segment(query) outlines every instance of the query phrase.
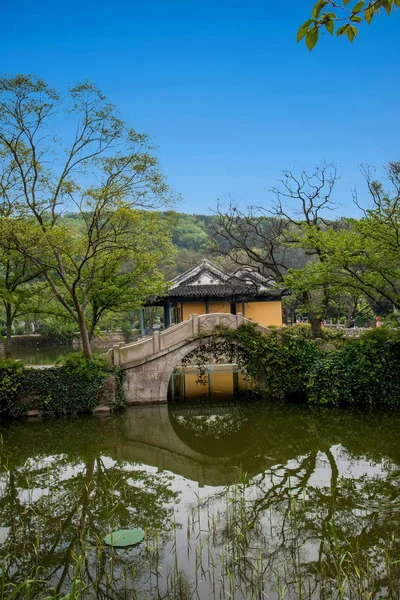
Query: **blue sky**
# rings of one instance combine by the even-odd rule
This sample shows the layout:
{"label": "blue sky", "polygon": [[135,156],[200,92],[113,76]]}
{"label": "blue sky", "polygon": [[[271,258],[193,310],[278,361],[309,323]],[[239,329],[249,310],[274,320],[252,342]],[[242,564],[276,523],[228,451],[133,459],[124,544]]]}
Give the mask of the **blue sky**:
{"label": "blue sky", "polygon": [[50,2],[46,1],[10,3],[2,7],[4,25],[0,44],[2,73],[34,73],[60,89],[85,79],[95,82],[119,108],[123,117],[139,131],[149,132],[158,148],[157,153],[170,186],[183,197],[177,209],[191,213],[204,213],[215,208],[218,199],[226,203],[231,197],[241,204],[269,204],[271,196],[269,192],[284,167],[310,168],[323,159],[338,163],[341,177],[336,194],[341,214],[354,214],[350,193],[355,184],[364,193],[358,167],[360,163],[375,165],[379,171],[386,162],[399,159],[400,112],[399,108],[400,86],[400,10],[389,18],[385,14],[375,19],[370,27],[364,26],[354,44],[325,35],[311,54],[303,44],[296,45],[296,33],[300,24],[308,18],[313,0],[213,0],[135,0]]}

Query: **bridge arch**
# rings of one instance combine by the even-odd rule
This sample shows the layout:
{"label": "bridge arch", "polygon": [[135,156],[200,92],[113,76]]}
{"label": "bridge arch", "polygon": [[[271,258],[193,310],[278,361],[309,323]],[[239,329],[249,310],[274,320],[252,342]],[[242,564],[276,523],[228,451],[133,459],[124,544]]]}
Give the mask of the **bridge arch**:
{"label": "bridge arch", "polygon": [[[193,315],[187,320],[167,329],[161,333],[155,332],[152,337],[148,337],[131,344],[116,346],[108,353],[108,360],[126,371],[124,386],[127,403],[137,404],[167,402],[168,385],[173,372],[182,361],[184,357],[194,350],[211,342],[215,337],[213,330],[218,325],[223,325],[232,329],[236,329],[244,322],[251,322],[240,314],[234,315],[223,313],[214,313],[203,315]],[[256,327],[268,336],[272,331],[257,324]]]}
{"label": "bridge arch", "polygon": [[[197,415],[207,415],[210,410],[203,406],[186,406],[174,407],[172,411],[170,406],[161,404],[141,406],[140,410],[126,411],[125,418],[120,422],[121,427],[115,449],[116,458],[151,465],[161,470],[167,470],[203,485],[220,486],[237,483],[244,471],[249,477],[261,473],[277,461],[267,456],[261,456],[254,460],[254,453],[251,449],[254,443],[254,436],[246,433],[247,421],[245,412],[251,408],[242,406],[239,409],[244,413],[242,418],[238,414],[235,418],[238,423],[236,431],[237,441],[230,444],[226,439],[216,443],[218,450],[209,440],[207,444],[193,443],[193,436],[185,425],[176,426],[179,415],[189,411]],[[243,420],[243,429],[238,424]]]}
{"label": "bridge arch", "polygon": [[168,388],[170,380],[176,368],[182,363],[183,359],[196,349],[211,344],[215,340],[215,336],[208,336],[208,337],[195,340],[188,343],[175,352],[171,353],[171,356],[167,362],[166,367],[160,385],[160,397],[167,397],[168,393]]}

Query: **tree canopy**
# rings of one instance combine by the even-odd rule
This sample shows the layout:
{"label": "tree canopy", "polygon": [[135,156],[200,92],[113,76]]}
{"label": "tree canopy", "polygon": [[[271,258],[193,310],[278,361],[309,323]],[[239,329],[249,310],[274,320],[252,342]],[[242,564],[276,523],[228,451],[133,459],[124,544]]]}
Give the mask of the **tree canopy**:
{"label": "tree canopy", "polygon": [[[62,95],[42,80],[29,76],[19,76],[0,79],[0,214],[1,240],[28,260],[47,282],[54,296],[79,327],[85,355],[90,359],[89,324],[88,307],[95,297],[99,298],[100,280],[104,284],[105,266],[113,265],[113,285],[130,271],[132,281],[140,270],[142,284],[144,271],[154,274],[161,256],[152,240],[151,228],[157,235],[154,219],[151,223],[142,211],[171,203],[172,195],[161,173],[147,136],[127,126],[120,118],[115,108],[95,86],[87,82],[74,86]],[[76,228],[66,227],[60,218],[66,210],[76,212],[80,218]],[[167,238],[160,240],[160,250],[169,255]],[[62,125],[63,121],[69,124],[66,130]],[[161,282],[157,274],[154,281]]]}
{"label": "tree canopy", "polygon": [[317,0],[317,2],[313,5],[310,18],[305,21],[300,27],[297,34],[297,40],[298,42],[304,39],[306,44],[310,51],[314,48],[319,39],[320,32],[326,30],[330,35],[343,36],[347,36],[348,40],[352,43],[357,35],[359,26],[365,23],[370,25],[374,17],[382,13],[390,15],[395,8],[400,6],[400,0]]}

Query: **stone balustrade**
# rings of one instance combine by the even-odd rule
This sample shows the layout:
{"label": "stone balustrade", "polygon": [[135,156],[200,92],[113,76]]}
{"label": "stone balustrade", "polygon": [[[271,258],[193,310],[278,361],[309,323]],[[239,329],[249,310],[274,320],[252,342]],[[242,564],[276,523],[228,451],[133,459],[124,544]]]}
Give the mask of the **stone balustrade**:
{"label": "stone balustrade", "polygon": [[[114,364],[123,368],[129,368],[155,358],[171,351],[202,334],[210,333],[217,325],[222,325],[234,329],[238,328],[243,322],[252,322],[244,318],[241,313],[234,315],[227,313],[210,313],[212,314],[199,315],[195,314],[190,316],[189,319],[175,325],[161,332],[156,331],[152,335],[141,339],[132,343],[115,345],[112,349],[107,352],[107,358],[109,362]],[[270,330],[262,328],[266,333]]]}

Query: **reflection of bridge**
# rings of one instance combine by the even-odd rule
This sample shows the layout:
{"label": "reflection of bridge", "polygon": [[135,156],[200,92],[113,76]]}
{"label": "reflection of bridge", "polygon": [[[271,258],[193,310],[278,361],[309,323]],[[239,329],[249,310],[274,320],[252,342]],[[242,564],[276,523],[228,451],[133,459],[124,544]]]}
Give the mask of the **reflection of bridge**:
{"label": "reflection of bridge", "polygon": [[[115,347],[107,353],[109,361],[126,370],[125,383],[124,382],[126,402],[131,403],[166,402],[169,380],[174,370],[181,362],[185,356],[197,348],[210,342],[213,330],[218,325],[223,325],[235,330],[243,323],[251,321],[243,317],[240,313],[235,315],[224,313],[212,313],[203,315],[192,315],[189,319],[171,327],[161,333],[156,332],[151,336],[130,344]],[[256,325],[258,329],[268,335],[270,330],[260,325]]]}
{"label": "reflection of bridge", "polygon": [[[276,460],[266,457],[252,459],[250,469],[242,467],[242,455],[249,450],[253,441],[250,430],[247,435],[246,426],[251,427],[245,418],[242,423],[239,415],[233,418],[232,444],[226,435],[222,440],[214,439],[210,452],[202,450],[200,446],[196,449],[196,444],[190,442],[190,438],[195,439],[195,433],[178,426],[173,413],[165,406],[145,406],[127,411],[123,424],[123,431],[116,445],[116,459],[142,463],[157,467],[160,471],[167,470],[203,485],[218,486],[229,485],[239,481],[246,470],[246,476],[253,476],[269,468]],[[216,412],[229,418],[232,411],[232,404],[223,407],[213,407],[208,418],[213,418]],[[243,440],[243,444],[238,444],[239,437]],[[202,414],[194,412],[201,418]],[[202,416],[207,416],[207,410]],[[181,410],[176,415],[180,416]]]}

